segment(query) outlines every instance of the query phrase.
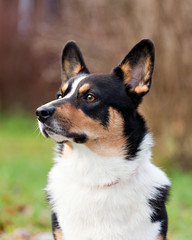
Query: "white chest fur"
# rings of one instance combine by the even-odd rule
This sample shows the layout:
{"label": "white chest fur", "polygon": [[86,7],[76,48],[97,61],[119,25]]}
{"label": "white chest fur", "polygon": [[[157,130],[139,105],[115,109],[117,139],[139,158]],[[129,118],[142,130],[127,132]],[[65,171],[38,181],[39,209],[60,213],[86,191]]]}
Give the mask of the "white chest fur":
{"label": "white chest fur", "polygon": [[[150,162],[150,153],[151,140],[148,134],[141,145],[141,150],[135,160],[130,161],[119,158],[113,158],[101,157],[95,154],[83,145],[76,145],[72,154],[65,159],[56,157],[56,162],[49,174],[49,181],[47,186],[47,190],[50,197],[53,210],[57,215],[59,223],[63,232],[64,240],[146,240],[152,240],[157,239],[159,233],[160,223],[151,223],[150,218],[152,211],[148,203],[148,199],[153,197],[156,191],[155,187],[160,187],[164,185],[170,185],[169,181],[164,173]],[[114,181],[118,178],[120,179],[118,184],[108,187],[103,186]]]}

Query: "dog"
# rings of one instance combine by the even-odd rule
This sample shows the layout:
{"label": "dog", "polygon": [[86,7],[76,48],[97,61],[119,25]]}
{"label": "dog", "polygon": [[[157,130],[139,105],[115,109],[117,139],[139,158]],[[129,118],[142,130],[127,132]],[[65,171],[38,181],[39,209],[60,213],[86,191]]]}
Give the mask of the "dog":
{"label": "dog", "polygon": [[148,130],[144,119],[138,112],[138,108],[143,98],[149,91],[151,86],[155,51],[153,43],[149,39],[144,39],[135,45],[118,66],[109,74],[90,74],[78,45],[73,41],[69,41],[65,46],[62,53],[62,84],[56,99],[38,108],[36,112],[41,133],[47,138],[52,138],[56,143],[55,163],[49,174],[46,190],[52,210],[52,227],[54,238],[58,240],[160,240],[166,240],[168,221],[165,203],[169,194],[170,182],[166,174],[151,162],[151,148],[154,143]]}

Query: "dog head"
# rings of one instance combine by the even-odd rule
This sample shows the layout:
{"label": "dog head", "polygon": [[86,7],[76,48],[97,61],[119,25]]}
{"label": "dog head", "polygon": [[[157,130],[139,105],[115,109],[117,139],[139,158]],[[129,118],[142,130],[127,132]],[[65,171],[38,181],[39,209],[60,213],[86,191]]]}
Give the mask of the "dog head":
{"label": "dog head", "polygon": [[116,155],[123,154],[129,157],[135,155],[138,150],[140,144],[147,131],[143,118],[138,114],[137,109],[142,100],[143,96],[149,92],[151,84],[154,62],[154,48],[153,43],[149,40],[142,40],[128,53],[120,64],[109,74],[90,74],[79,49],[75,42],[71,41],[67,43],[63,50],[62,57],[62,83],[61,88],[57,95],[57,99],[46,104],[38,108],[36,112],[41,132],[45,137],[49,137],[53,139],[58,143],[73,142],[81,144],[85,144],[92,150],[99,154]]}

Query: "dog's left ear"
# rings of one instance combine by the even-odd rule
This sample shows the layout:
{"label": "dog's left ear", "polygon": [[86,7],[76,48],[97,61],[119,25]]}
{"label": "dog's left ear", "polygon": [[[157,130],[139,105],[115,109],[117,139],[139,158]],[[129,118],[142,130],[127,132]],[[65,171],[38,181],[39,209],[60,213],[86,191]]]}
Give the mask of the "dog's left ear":
{"label": "dog's left ear", "polygon": [[148,93],[150,89],[154,64],[154,59],[155,51],[153,43],[149,40],[148,39],[144,39],[134,46],[130,52],[128,54],[123,60],[119,66],[114,69],[115,75],[116,73],[119,77],[123,78],[124,84],[125,84],[127,93],[133,96],[141,97]]}
{"label": "dog's left ear", "polygon": [[69,41],[65,46],[62,53],[61,64],[62,62],[62,82],[65,82],[71,78],[81,73],[89,73],[89,71],[86,66],[81,52],[79,48],[75,42],[73,41]]}

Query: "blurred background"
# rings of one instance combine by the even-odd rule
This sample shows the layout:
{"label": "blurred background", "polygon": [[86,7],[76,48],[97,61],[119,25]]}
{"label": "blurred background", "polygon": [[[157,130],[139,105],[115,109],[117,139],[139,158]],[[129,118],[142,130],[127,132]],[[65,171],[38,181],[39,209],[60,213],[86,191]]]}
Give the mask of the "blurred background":
{"label": "blurred background", "polygon": [[191,189],[192,179],[192,126],[191,122],[192,114],[192,63],[191,59],[192,43],[192,0],[156,0],[121,0],[117,1],[111,0],[83,0],[0,0],[0,180],[0,209],[3,214],[0,215],[0,233],[7,240],[9,233],[19,235],[18,228],[24,228],[32,234],[44,231],[50,231],[49,217],[50,211],[46,203],[43,189],[46,184],[47,173],[52,164],[51,160],[53,143],[39,136],[35,116],[35,109],[39,106],[54,98],[60,85],[60,58],[63,47],[68,40],[75,40],[80,47],[89,70],[93,73],[108,73],[117,65],[134,45],[143,38],[149,38],[154,42],[156,49],[156,61],[151,91],[145,98],[140,110],[147,120],[149,127],[155,137],[154,162],[165,170],[173,183],[172,191],[168,208],[170,219],[169,239],[191,239],[192,233],[192,193]]}

